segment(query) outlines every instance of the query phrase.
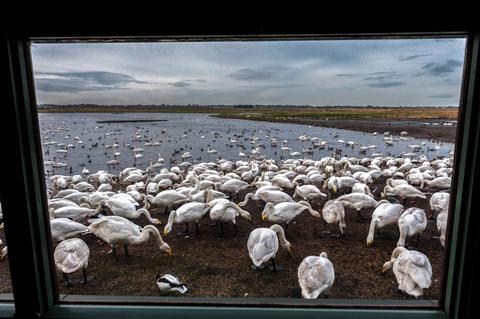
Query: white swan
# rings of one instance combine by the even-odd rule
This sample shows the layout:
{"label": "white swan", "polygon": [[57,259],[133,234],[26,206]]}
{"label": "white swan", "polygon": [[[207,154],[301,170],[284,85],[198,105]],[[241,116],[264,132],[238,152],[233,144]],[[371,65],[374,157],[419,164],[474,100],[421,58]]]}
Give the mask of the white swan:
{"label": "white swan", "polygon": [[349,194],[343,195],[337,198],[337,200],[341,201],[345,207],[349,207],[356,210],[359,218],[363,219],[360,213],[361,210],[367,208],[375,208],[383,203],[390,203],[386,200],[377,201],[368,195],[361,193],[351,193]]}
{"label": "white swan", "polygon": [[196,229],[197,234],[198,232],[198,225],[199,221],[203,218],[210,208],[210,204],[201,203],[197,202],[192,202],[181,205],[177,210],[172,210],[169,216],[168,222],[164,228],[164,235],[166,236],[171,230],[174,223],[184,223],[186,226],[185,234],[189,235],[189,228],[188,223],[195,223]]}
{"label": "white swan", "polygon": [[403,210],[403,205],[399,204],[389,203],[382,203],[376,208],[372,214],[372,218],[367,239],[367,246],[371,246],[374,240],[374,233],[376,228],[382,228],[388,225],[397,223],[400,216]]}
{"label": "white swan", "polygon": [[293,197],[294,200],[297,196],[302,198],[305,200],[310,202],[316,199],[325,198],[327,197],[327,195],[321,192],[316,186],[312,185],[304,185],[300,186],[295,186],[295,191]]}
{"label": "white swan", "polygon": [[116,198],[111,198],[107,200],[102,200],[99,204],[96,212],[99,213],[105,208],[103,207],[108,207],[113,215],[120,216],[126,218],[132,219],[136,219],[143,215],[147,218],[150,223],[155,224],[161,224],[160,220],[151,217],[150,213],[147,209],[143,208],[137,210],[134,204],[130,201],[121,197]]}
{"label": "white swan", "polygon": [[335,277],[334,268],[326,253],[322,252],[319,256],[309,256],[304,258],[299,266],[297,274],[298,274],[298,281],[302,291],[303,298],[308,299],[316,299],[322,293],[328,290],[333,285]]}
{"label": "white swan", "polygon": [[275,205],[270,202],[266,204],[263,212],[262,213],[262,220],[267,220],[274,223],[285,223],[287,228],[289,223],[298,215],[307,209],[311,215],[315,217],[320,218],[321,216],[317,211],[313,210],[309,203],[305,201],[300,201],[298,202],[288,202],[280,203]]}
{"label": "white swan", "polygon": [[444,209],[437,215],[436,223],[437,227],[437,228],[440,233],[440,241],[443,247],[445,247],[445,243],[446,233],[448,218],[448,207]]}
{"label": "white swan", "polygon": [[260,188],[254,193],[247,193],[243,201],[239,203],[239,206],[245,206],[250,199],[257,200],[262,200],[267,203],[267,202],[271,202],[275,204],[286,202],[294,202],[294,200],[286,193],[280,190],[276,189],[275,190],[276,186],[265,186]]}
{"label": "white swan", "polygon": [[89,229],[84,225],[80,223],[71,220],[67,218],[58,218],[50,220],[50,226],[52,239],[54,242],[61,241],[83,234],[89,233]]}
{"label": "white swan", "polygon": [[346,228],[345,217],[345,212],[344,207],[341,201],[335,200],[328,200],[322,209],[322,216],[324,221],[329,224],[338,223],[341,235],[344,236],[344,232]]}
{"label": "white swan", "polygon": [[128,252],[127,247],[131,245],[140,245],[146,243],[151,236],[154,237],[160,250],[165,252],[171,255],[171,249],[169,245],[164,242],[157,228],[152,225],[148,225],[143,228],[133,223],[127,219],[119,216],[102,216],[102,217],[88,220],[92,223],[88,227],[92,233],[106,242],[112,247],[112,251],[116,260],[118,260],[116,255],[115,246],[118,245],[124,245],[125,253],[128,257]]}
{"label": "white swan", "polygon": [[218,201],[210,208],[210,219],[216,222],[220,222],[222,235],[223,233],[223,224],[227,222],[233,223],[234,227],[235,236],[237,235],[236,218],[238,216],[240,216],[250,222],[251,222],[251,218],[250,213],[242,209],[236,204],[232,202],[226,201],[228,202],[222,201]]}
{"label": "white swan", "polygon": [[236,197],[238,200],[238,193],[250,187],[250,184],[241,180],[233,179],[232,179],[225,182],[221,185],[219,186],[219,190],[223,192],[228,192],[231,198],[232,193],[236,193]]}
{"label": "white swan", "polygon": [[174,190],[166,190],[159,193],[154,197],[151,195],[146,195],[144,198],[144,208],[149,209],[152,204],[158,206],[165,208],[165,213],[167,212],[169,207],[173,205],[176,205],[188,202],[189,200],[188,196],[181,194]]}
{"label": "white swan", "polygon": [[401,184],[394,187],[389,186],[385,186],[384,190],[381,194],[382,199],[383,198],[389,196],[398,196],[405,200],[409,198],[419,198],[426,199],[426,197],[424,193],[417,189],[413,186],[408,184]]}
{"label": "white swan", "polygon": [[438,177],[430,181],[428,180],[424,180],[422,183],[421,188],[423,188],[425,184],[432,188],[441,189],[449,189],[451,186],[451,179],[450,177],[442,176],[443,177]]}
{"label": "white swan", "polygon": [[82,269],[84,281],[83,280],[84,285],[88,280],[86,272],[86,268],[88,267],[88,262],[90,251],[87,245],[83,240],[76,238],[71,238],[63,241],[59,243],[55,249],[54,254],[54,259],[56,267],[63,275],[65,282],[70,285],[68,278],[68,274],[75,272]]}
{"label": "white swan", "polygon": [[393,271],[399,285],[398,288],[404,292],[415,297],[423,296],[423,289],[429,288],[431,284],[432,268],[428,258],[422,253],[412,250],[408,250],[403,247],[398,247],[393,250],[390,261],[385,263],[382,268],[382,274],[393,267]]}
{"label": "white swan", "polygon": [[437,212],[437,211],[441,211],[448,207],[449,202],[450,198],[450,194],[446,192],[437,192],[433,194],[432,195],[430,199],[430,204],[431,210]]}
{"label": "white swan", "polygon": [[418,235],[417,240],[419,239],[420,235],[426,228],[427,222],[427,218],[424,210],[416,207],[410,207],[405,210],[401,215],[398,220],[398,224],[400,236],[396,246],[405,246],[405,240],[408,235],[410,237],[416,234]]}
{"label": "white swan", "polygon": [[179,292],[183,294],[188,291],[187,287],[176,277],[172,275],[168,274],[166,274],[162,276],[156,274],[156,282],[159,289],[163,292],[170,292],[174,291]]}
{"label": "white swan", "polygon": [[83,204],[80,206],[67,206],[56,209],[50,208],[50,214],[54,216],[54,218],[69,218],[74,220],[75,221],[81,220],[94,216],[96,213],[94,209],[83,207],[83,205],[88,206],[88,204]]}
{"label": "white swan", "polygon": [[272,270],[274,271],[281,270],[281,268],[277,267],[275,263],[275,258],[279,245],[279,239],[282,246],[290,256],[291,250],[291,244],[286,240],[283,228],[279,224],[275,224],[268,228],[258,228],[253,230],[250,234],[247,243],[247,248],[251,259],[256,269],[261,269],[261,265],[271,260],[272,264]]}

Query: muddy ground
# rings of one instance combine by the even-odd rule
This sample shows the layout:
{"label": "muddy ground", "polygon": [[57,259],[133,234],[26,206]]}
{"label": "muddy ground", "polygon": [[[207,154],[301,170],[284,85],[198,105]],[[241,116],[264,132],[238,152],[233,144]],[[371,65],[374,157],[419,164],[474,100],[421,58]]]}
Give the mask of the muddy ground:
{"label": "muddy ground", "polygon": [[[184,230],[184,225],[174,225],[173,230],[165,239],[172,248],[173,256],[169,256],[159,251],[152,240],[146,245],[128,248],[133,257],[125,257],[122,249],[117,249],[119,261],[115,261],[113,254],[106,254],[111,249],[92,235],[83,236],[91,251],[88,273],[96,276],[94,280],[85,285],[77,283],[69,287],[64,284],[61,276],[57,276],[60,293],[88,295],[161,295],[155,283],[155,274],[169,273],[181,278],[189,290],[185,296],[238,297],[301,297],[297,276],[297,269],[303,258],[310,255],[318,255],[325,250],[335,269],[335,282],[329,294],[329,298],[368,298],[413,299],[407,295],[395,291],[396,279],[391,271],[382,275],[379,270],[383,263],[388,261],[398,239],[398,228],[394,225],[388,226],[376,234],[373,246],[367,249],[366,242],[370,219],[358,221],[356,212],[346,209],[346,237],[337,239],[331,236],[339,232],[337,225],[324,225],[323,221],[303,212],[288,228],[286,236],[292,245],[292,257],[288,256],[283,250],[278,251],[276,262],[285,269],[275,273],[268,270],[256,271],[252,269],[246,246],[249,233],[257,227],[269,227],[271,223],[261,221],[262,202],[251,201],[245,208],[252,214],[253,224],[241,219],[237,219],[238,235],[234,236],[232,225],[226,225],[225,234],[221,236],[219,227],[212,226],[208,216],[201,222],[199,235],[193,232],[190,237],[176,234]],[[431,219],[419,242],[414,238],[407,239],[407,247],[425,253],[433,266],[432,286],[426,290],[422,299],[439,299],[444,260],[444,250],[439,242],[435,221]],[[7,262],[0,263],[1,292],[11,292]],[[415,206],[424,208],[429,216],[428,195],[427,200],[406,203],[406,207]],[[161,219],[160,232],[167,221],[167,215],[153,211],[153,215]],[[384,182],[372,186],[378,196]],[[324,201],[313,203],[313,208],[321,210]],[[362,211],[363,217],[370,217],[373,209]],[[146,226],[147,220],[142,216],[136,223]],[[82,277],[79,272],[71,279]],[[244,192],[238,201],[244,197]]]}

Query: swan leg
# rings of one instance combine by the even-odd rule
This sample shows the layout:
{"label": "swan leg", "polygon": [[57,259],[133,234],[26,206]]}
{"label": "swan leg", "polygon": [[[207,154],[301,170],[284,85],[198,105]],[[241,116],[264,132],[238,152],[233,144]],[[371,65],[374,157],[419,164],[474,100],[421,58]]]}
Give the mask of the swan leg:
{"label": "swan leg", "polygon": [[186,229],[185,227],[184,235],[190,235],[189,230],[189,224],[187,223],[185,223]]}
{"label": "swan leg", "polygon": [[125,256],[130,257],[131,257],[131,256],[128,251],[128,249],[126,245],[122,246],[124,247],[125,255]]}
{"label": "swan leg", "polygon": [[117,255],[116,254],[116,250],[114,246],[112,246],[112,252],[116,261],[118,262],[119,261]]}
{"label": "swan leg", "polygon": [[271,267],[270,267],[273,273],[274,272],[278,272],[283,270],[283,267],[277,266],[275,262],[275,258],[273,258],[271,259],[272,265]]}
{"label": "swan leg", "polygon": [[221,227],[221,234],[223,237],[224,231],[224,223],[222,222],[220,223]]}
{"label": "swan leg", "polygon": [[234,235],[236,238],[237,234],[237,228],[236,224],[233,224],[234,228]]}
{"label": "swan leg", "polygon": [[71,286],[71,284],[68,279],[68,275],[66,273],[62,272],[63,277],[64,281],[67,286]]}
{"label": "swan leg", "polygon": [[91,281],[96,277],[92,275],[93,276],[87,276],[87,272],[85,268],[82,269],[83,275],[83,279],[84,277],[83,284],[85,284]]}
{"label": "swan leg", "polygon": [[199,234],[199,226],[198,222],[196,223],[195,224],[196,230],[196,234]]}

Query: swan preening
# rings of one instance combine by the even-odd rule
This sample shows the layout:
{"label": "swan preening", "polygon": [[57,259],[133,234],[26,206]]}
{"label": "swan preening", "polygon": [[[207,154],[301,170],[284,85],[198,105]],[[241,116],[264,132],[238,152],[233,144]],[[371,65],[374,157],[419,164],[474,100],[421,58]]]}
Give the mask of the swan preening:
{"label": "swan preening", "polygon": [[83,240],[76,238],[71,238],[63,241],[59,243],[55,249],[54,254],[54,259],[56,267],[62,274],[65,281],[69,286],[71,284],[68,279],[68,275],[77,271],[81,269],[83,273],[84,285],[88,280],[86,270],[88,266],[90,251],[87,245]]}
{"label": "swan preening", "polygon": [[423,296],[423,289],[429,288],[431,284],[432,268],[428,259],[424,254],[417,251],[407,249],[403,247],[397,247],[392,251],[391,259],[382,266],[382,274],[393,267],[393,271],[398,283],[398,288],[404,292],[415,297]]}
{"label": "swan preening", "polygon": [[171,255],[172,254],[170,246],[165,242],[163,240],[157,228],[152,225],[148,225],[143,228],[133,223],[127,219],[119,216],[102,216],[88,221],[92,223],[87,227],[92,233],[103,240],[111,246],[115,259],[117,259],[115,247],[119,245],[123,246],[125,250],[125,253],[128,257],[128,252],[127,247],[133,245],[140,245],[146,243],[151,236],[156,240],[158,248],[162,251]]}
{"label": "swan preening", "polygon": [[304,258],[298,268],[298,280],[301,290],[303,298],[308,299],[316,299],[321,294],[328,291],[332,286],[334,282],[335,276],[334,268],[332,263],[325,252],[323,252],[318,256],[309,256]]}
{"label": "swan preening", "polygon": [[270,261],[272,262],[272,271],[282,270],[275,264],[275,257],[279,247],[279,243],[287,252],[290,256],[291,250],[291,245],[289,241],[287,241],[283,228],[278,224],[274,224],[269,228],[259,228],[255,229],[250,233],[247,244],[248,253],[256,269],[260,269],[262,265]]}

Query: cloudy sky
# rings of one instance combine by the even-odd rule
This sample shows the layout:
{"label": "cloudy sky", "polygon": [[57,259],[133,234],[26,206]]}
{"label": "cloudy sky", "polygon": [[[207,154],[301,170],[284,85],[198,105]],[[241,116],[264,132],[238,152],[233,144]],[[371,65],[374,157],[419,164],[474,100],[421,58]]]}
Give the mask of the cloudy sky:
{"label": "cloudy sky", "polygon": [[412,39],[406,40],[342,40],[302,41],[217,42],[109,43],[57,44],[32,43],[32,51],[37,100],[38,104],[74,104],[79,103],[112,104],[267,104],[330,105],[359,105],[458,106],[464,57],[465,39]]}

